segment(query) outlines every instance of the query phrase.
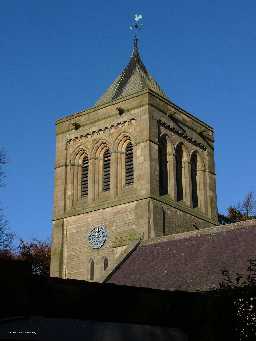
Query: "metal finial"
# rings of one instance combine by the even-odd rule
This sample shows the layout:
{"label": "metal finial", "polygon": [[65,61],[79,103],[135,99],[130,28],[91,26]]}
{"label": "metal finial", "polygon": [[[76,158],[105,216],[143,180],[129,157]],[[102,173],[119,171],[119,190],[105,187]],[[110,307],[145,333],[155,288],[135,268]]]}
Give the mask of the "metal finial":
{"label": "metal finial", "polygon": [[138,39],[135,35],[133,42],[133,49],[134,51],[138,51]]}
{"label": "metal finial", "polygon": [[142,19],[143,18],[141,14],[135,14],[134,17],[132,25],[130,26],[130,30],[134,31],[134,37],[133,44],[134,52],[137,51],[138,51],[138,40],[137,36],[138,32],[142,29],[143,24],[140,22]]}

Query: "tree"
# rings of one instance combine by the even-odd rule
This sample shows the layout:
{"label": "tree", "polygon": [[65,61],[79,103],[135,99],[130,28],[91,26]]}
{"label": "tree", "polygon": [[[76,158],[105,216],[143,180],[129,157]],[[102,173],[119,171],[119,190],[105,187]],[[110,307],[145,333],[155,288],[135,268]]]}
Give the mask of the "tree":
{"label": "tree", "polygon": [[228,219],[233,223],[241,221],[246,220],[245,217],[240,210],[239,211],[236,207],[232,207],[232,206],[228,208]]}
{"label": "tree", "polygon": [[4,150],[0,150],[0,187],[3,186],[3,180],[5,175],[4,172],[3,167],[6,163],[6,156],[4,152],[2,151]]}
{"label": "tree", "polygon": [[32,266],[32,274],[40,275],[43,276],[48,277],[50,272],[50,243],[47,241],[40,241],[36,239],[32,239],[34,240],[30,242],[26,242],[20,239],[20,243],[18,247],[18,259],[19,259],[30,262]]}
{"label": "tree", "polygon": [[218,213],[218,222],[220,225],[224,225],[232,223],[232,221],[228,218],[229,217],[223,214]]}
{"label": "tree", "polygon": [[0,210],[0,255],[2,258],[8,256],[8,258],[11,257],[13,247],[13,243],[15,235],[15,234],[9,231],[7,224],[7,222]]}
{"label": "tree", "polygon": [[[32,266],[32,273],[41,275],[45,276],[49,276],[50,258],[50,246],[48,242],[39,241],[35,239],[31,242],[26,242],[21,239],[17,250],[14,250],[13,245],[15,234],[10,231],[8,227],[7,221],[4,216],[0,208],[0,258],[5,259],[18,259],[30,262]],[[6,163],[6,156],[2,149],[0,152],[0,187],[4,186],[4,179],[5,175],[3,167]]]}
{"label": "tree", "polygon": [[238,205],[231,206],[227,209],[227,213],[226,215],[220,214],[218,214],[219,223],[222,224],[228,224],[246,220],[255,219],[256,217],[256,200],[253,192],[248,192],[250,193],[247,193],[243,201],[237,204]]}
{"label": "tree", "polygon": [[[10,231],[8,227],[7,221],[4,216],[1,207],[0,209],[0,254],[1,258],[12,258],[13,256],[13,243],[15,234]],[[5,154],[2,149],[1,151],[0,149],[0,186],[1,188],[4,184],[4,176],[5,176],[4,172],[3,167],[6,163],[6,158]]]}
{"label": "tree", "polygon": [[248,219],[250,219],[252,216],[254,219],[256,212],[256,200],[253,192],[248,192],[250,193],[247,193],[243,201],[237,205],[237,209],[242,213],[242,215]]}

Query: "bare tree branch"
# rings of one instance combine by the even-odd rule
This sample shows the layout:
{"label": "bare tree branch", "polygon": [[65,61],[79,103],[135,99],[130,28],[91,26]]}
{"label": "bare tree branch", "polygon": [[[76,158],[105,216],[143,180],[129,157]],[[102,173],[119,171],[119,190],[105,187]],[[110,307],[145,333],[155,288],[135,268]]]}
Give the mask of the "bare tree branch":
{"label": "bare tree branch", "polygon": [[5,177],[5,172],[4,174],[3,166],[7,163],[6,156],[6,155],[3,150],[0,150],[0,187],[3,186],[4,182],[3,181]]}
{"label": "bare tree branch", "polygon": [[0,252],[6,251],[7,250],[11,250],[13,245],[13,241],[15,236],[15,234],[10,231],[9,230],[7,223],[7,221],[2,213],[1,209],[0,212]]}
{"label": "bare tree branch", "polygon": [[256,213],[256,202],[255,197],[253,192],[248,192],[250,193],[247,193],[243,201],[237,205],[238,210],[245,216],[248,218],[254,216]]}
{"label": "bare tree branch", "polygon": [[[13,233],[9,230],[7,220],[6,220],[1,208],[0,209],[0,255],[6,254],[6,252],[10,254],[13,248],[13,243],[15,235],[14,233]],[[2,149],[0,149],[0,187],[4,185],[4,182],[3,182],[5,175],[3,168],[3,166],[7,163],[6,156],[6,155]]]}

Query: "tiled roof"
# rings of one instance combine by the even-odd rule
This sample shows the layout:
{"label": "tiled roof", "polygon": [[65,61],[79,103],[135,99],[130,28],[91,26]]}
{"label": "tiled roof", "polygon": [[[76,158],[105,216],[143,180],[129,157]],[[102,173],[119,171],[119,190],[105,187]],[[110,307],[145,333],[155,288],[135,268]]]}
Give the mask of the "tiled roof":
{"label": "tiled roof", "polygon": [[149,73],[143,63],[140,56],[138,47],[137,43],[137,39],[135,39],[133,52],[128,64],[121,73],[107,90],[100,98],[96,103],[96,105],[101,105],[115,100],[119,98],[131,95],[137,92],[145,89],[149,89],[166,98],[168,98],[157,83]]}
{"label": "tiled roof", "polygon": [[256,220],[241,223],[215,227],[193,232],[186,233],[163,237],[159,239],[142,243],[118,269],[112,275],[107,282],[118,284],[169,290],[184,290],[189,291],[214,289],[219,287],[219,283],[223,280],[222,270],[228,270],[234,273],[239,273],[246,274],[248,265],[248,259],[256,256]]}

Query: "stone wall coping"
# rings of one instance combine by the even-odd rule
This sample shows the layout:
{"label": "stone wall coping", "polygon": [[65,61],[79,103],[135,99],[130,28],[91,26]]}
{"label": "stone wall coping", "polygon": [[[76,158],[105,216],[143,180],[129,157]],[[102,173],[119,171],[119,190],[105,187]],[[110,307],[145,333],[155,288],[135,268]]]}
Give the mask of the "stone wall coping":
{"label": "stone wall coping", "polygon": [[141,246],[144,246],[161,242],[166,242],[168,241],[184,239],[196,237],[200,237],[203,235],[212,235],[217,234],[223,232],[223,233],[232,231],[236,230],[245,229],[256,228],[256,219],[252,219],[252,220],[243,221],[235,223],[223,225],[219,225],[214,227],[204,228],[200,230],[195,231],[191,231],[174,234],[167,236],[163,236],[159,237],[149,240],[142,241]]}

